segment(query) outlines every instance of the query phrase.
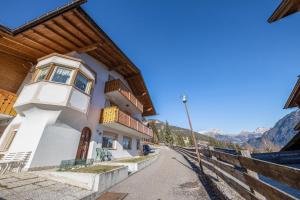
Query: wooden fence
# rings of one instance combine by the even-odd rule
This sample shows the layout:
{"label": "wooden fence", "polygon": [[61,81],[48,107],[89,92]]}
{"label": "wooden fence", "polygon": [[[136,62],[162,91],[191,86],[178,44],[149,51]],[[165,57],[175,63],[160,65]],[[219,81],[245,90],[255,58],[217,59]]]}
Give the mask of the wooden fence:
{"label": "wooden fence", "polygon": [[[300,190],[300,170],[295,168],[290,167],[252,158],[251,157],[249,151],[241,151],[241,155],[235,155],[212,149],[202,148],[200,151],[200,156],[202,165],[210,170],[225,181],[226,183],[243,197],[248,200],[248,199],[252,200],[261,199],[263,195],[266,199],[287,200],[297,199],[297,198],[265,182],[259,179],[258,176],[261,175],[272,179],[278,182],[285,184],[294,189]],[[197,161],[197,156],[194,148],[186,148],[175,146],[173,149]]]}

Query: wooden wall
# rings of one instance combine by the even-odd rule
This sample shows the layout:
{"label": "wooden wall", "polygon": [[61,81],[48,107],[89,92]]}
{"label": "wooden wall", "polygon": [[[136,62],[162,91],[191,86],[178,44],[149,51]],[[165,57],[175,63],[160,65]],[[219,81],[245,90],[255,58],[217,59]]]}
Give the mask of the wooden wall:
{"label": "wooden wall", "polygon": [[26,76],[29,71],[30,67],[30,63],[13,56],[0,52],[0,89],[3,89],[11,92],[16,93]]}

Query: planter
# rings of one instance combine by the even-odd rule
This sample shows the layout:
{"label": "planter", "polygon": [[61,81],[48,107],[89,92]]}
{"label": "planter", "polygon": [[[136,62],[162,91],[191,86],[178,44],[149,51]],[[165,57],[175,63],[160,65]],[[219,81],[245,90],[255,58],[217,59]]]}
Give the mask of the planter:
{"label": "planter", "polygon": [[128,172],[130,173],[134,173],[150,165],[151,164],[157,159],[158,155],[154,155],[156,156],[152,157],[149,159],[134,163],[130,162],[115,162],[114,164],[120,165],[124,165],[128,167]]}
{"label": "planter", "polygon": [[112,186],[122,181],[128,177],[128,167],[124,165],[117,168],[107,172],[98,174],[93,173],[89,173],[67,172],[49,172],[41,174],[39,175],[45,176],[50,179],[71,185],[87,189],[88,190],[95,191],[98,195]]}

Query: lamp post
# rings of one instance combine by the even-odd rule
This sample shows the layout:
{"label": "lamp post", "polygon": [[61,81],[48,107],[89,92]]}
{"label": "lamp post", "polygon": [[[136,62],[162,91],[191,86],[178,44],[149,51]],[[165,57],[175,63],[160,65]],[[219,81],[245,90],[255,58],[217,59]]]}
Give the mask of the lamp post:
{"label": "lamp post", "polygon": [[183,95],[182,97],[182,101],[185,107],[185,109],[188,120],[190,128],[193,141],[195,148],[195,152],[196,150],[197,157],[200,167],[200,168],[203,173],[203,169],[201,161],[199,152],[197,143],[194,131],[193,130],[191,121],[187,105],[187,96]]}

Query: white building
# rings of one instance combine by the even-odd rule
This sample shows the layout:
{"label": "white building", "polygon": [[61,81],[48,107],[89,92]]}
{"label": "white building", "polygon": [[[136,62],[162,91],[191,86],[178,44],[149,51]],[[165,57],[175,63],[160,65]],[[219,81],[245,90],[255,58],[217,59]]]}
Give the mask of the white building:
{"label": "white building", "polygon": [[[27,154],[27,161],[24,170],[58,166],[64,160],[77,160],[96,159],[97,149],[107,149],[114,159],[139,155],[142,141],[152,139],[152,130],[148,128],[144,117],[156,114],[140,71],[108,37],[84,11],[80,6],[85,1],[76,1],[35,20],[17,29],[13,30],[0,26],[0,34],[5,39],[0,41],[0,69],[6,74],[1,74],[0,78],[7,79],[4,83],[0,82],[0,126],[6,126],[0,140],[0,151],[6,159],[14,156]],[[14,43],[10,49],[2,49],[4,42]]]}

